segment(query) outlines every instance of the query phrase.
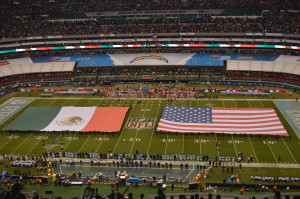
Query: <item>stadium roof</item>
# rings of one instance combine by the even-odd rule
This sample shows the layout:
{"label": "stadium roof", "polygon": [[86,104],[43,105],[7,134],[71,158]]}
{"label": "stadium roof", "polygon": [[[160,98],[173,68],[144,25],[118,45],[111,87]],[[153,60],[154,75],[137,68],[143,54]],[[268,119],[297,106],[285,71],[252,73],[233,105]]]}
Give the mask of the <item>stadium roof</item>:
{"label": "stadium roof", "polygon": [[23,64],[9,65],[5,65],[0,67],[0,77],[15,75],[21,74],[38,73],[60,72],[70,72],[74,69],[76,62],[51,62],[47,63],[39,63]]}
{"label": "stadium roof", "polygon": [[282,62],[262,61],[238,61],[228,60],[227,63],[227,70],[230,71],[258,71],[267,72],[286,73],[300,75],[300,63],[290,63]]}

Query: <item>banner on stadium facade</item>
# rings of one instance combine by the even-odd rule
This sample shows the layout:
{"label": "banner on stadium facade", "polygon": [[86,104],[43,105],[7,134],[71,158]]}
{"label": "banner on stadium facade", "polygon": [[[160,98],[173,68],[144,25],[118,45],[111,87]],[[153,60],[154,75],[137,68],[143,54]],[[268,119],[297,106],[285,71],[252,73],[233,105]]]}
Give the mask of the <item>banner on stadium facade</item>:
{"label": "banner on stadium facade", "polygon": [[[189,53],[145,53],[141,54],[110,54],[88,55],[55,56],[35,57],[31,58],[33,63],[50,62],[67,62],[74,61],[78,62],[77,67],[92,66],[107,66],[138,65],[224,65],[224,60],[240,60],[263,61],[275,61],[278,57],[278,55],[268,55],[246,54],[205,54],[195,53],[197,54]],[[295,56],[290,56],[294,58],[295,60]]]}

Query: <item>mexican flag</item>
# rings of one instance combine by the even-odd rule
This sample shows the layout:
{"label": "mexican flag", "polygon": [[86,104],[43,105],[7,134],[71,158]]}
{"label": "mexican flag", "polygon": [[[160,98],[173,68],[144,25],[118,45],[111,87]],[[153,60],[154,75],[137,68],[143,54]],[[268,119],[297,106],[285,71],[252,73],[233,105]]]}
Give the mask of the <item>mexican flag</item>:
{"label": "mexican flag", "polygon": [[12,130],[27,131],[31,130],[38,131],[80,131],[85,132],[89,131],[102,132],[118,132],[120,131],[129,107],[30,107],[25,111],[17,118],[7,126],[3,130]]}

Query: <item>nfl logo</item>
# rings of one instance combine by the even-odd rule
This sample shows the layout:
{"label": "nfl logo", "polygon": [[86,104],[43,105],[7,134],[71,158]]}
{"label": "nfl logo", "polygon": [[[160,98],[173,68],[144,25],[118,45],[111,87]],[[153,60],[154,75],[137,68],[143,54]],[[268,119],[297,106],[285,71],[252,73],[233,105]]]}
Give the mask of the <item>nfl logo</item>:
{"label": "nfl logo", "polygon": [[129,120],[126,126],[127,128],[138,129],[148,129],[153,128],[155,120],[155,118],[145,118],[141,117],[143,118],[129,118]]}

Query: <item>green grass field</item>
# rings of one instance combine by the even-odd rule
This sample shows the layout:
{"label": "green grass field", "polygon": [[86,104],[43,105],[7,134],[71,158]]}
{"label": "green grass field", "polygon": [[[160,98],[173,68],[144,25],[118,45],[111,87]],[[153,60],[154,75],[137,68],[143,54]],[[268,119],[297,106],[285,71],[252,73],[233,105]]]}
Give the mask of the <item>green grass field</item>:
{"label": "green grass field", "polygon": [[[298,164],[300,161],[300,143],[298,138],[294,132],[273,102],[268,100],[224,100],[220,99],[216,100],[178,100],[174,102],[170,102],[165,99],[143,100],[134,99],[130,100],[126,99],[116,99],[90,98],[87,97],[83,98],[78,98],[36,99],[29,106],[130,106],[131,108],[127,115],[124,124],[126,124],[129,118],[137,118],[141,117],[150,118],[155,118],[155,128],[149,129],[129,129],[124,126],[120,134],[105,134],[59,133],[46,132],[40,133],[26,132],[28,133],[9,133],[3,131],[0,137],[0,154],[13,154],[40,155],[48,150],[42,147],[41,141],[44,139],[46,143],[50,144],[53,136],[57,140],[63,140],[65,152],[95,152],[106,153],[111,149],[113,153],[135,154],[138,149],[138,153],[149,154],[165,154],[170,155],[175,154],[206,155],[214,157],[219,156],[230,156],[237,157],[237,152],[243,152],[246,158],[252,155],[254,162],[263,163],[289,163]],[[275,108],[281,120],[291,137],[255,136],[212,134],[190,134],[156,133],[155,129],[160,117],[163,107],[167,105],[206,107],[204,106],[227,107],[266,107]],[[215,145],[216,141],[221,141],[221,150],[216,152]],[[58,143],[56,147],[49,149],[53,153],[61,150]],[[18,113],[0,127],[3,127],[9,122],[21,113]],[[278,160],[280,155],[281,160]]]}

